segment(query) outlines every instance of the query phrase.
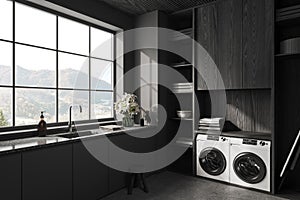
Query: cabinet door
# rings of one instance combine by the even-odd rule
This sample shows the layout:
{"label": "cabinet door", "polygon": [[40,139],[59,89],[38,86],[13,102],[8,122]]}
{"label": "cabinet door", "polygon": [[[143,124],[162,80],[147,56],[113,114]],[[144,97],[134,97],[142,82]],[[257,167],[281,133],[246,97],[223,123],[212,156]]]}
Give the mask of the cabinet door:
{"label": "cabinet door", "polygon": [[[208,54],[204,55],[199,52],[197,48],[195,50],[195,59],[197,70],[201,72],[207,78],[211,81],[210,85],[213,87],[209,89],[216,89],[218,86],[218,74],[215,67],[211,65],[210,60],[211,58],[215,63],[218,67],[218,52],[217,47],[218,49],[217,26],[217,9],[215,4],[197,9],[196,20],[196,33],[195,37],[197,42],[206,50]],[[203,90],[207,89],[207,83],[201,75],[197,72],[197,86],[198,90]],[[200,64],[200,60],[202,64]]]}
{"label": "cabinet door", "polygon": [[23,165],[22,170],[22,174],[23,200],[66,200],[72,200],[72,145],[61,145],[52,147],[40,149],[23,153],[23,157],[22,162]]}
{"label": "cabinet door", "polygon": [[[108,176],[108,167],[98,160],[107,159],[108,155],[108,145],[103,143],[103,139],[99,138],[93,138],[93,139],[86,141],[73,144],[73,174],[74,196],[74,200],[83,200],[81,199],[90,200],[96,200],[108,194],[108,183],[109,185]],[[96,154],[105,154],[103,158]]]}
{"label": "cabinet door", "polygon": [[13,154],[9,155],[4,155],[0,157],[0,189],[1,199],[17,200],[21,200],[21,154]]}
{"label": "cabinet door", "polygon": [[[115,170],[117,169],[110,168],[109,171],[109,192],[111,193],[121,189],[126,186],[127,182],[127,177],[128,179],[127,173],[121,171]],[[124,148],[129,145],[130,145],[127,140],[127,138],[125,134],[118,134],[120,135],[115,135],[109,136],[111,143],[109,146],[109,162],[113,162],[115,163],[122,162],[122,158],[121,160],[118,160],[118,157],[114,156],[113,145],[117,145],[120,148]]]}
{"label": "cabinet door", "polygon": [[273,61],[273,46],[272,48],[273,42],[273,0],[243,0],[243,82],[244,88],[269,88],[271,84],[271,68]]}
{"label": "cabinet door", "polygon": [[242,78],[243,74],[242,65],[242,0],[224,0],[217,3],[218,27],[218,31],[217,29],[218,37],[218,56],[219,60],[218,67],[221,74],[224,85],[226,89],[238,89],[242,88]]}

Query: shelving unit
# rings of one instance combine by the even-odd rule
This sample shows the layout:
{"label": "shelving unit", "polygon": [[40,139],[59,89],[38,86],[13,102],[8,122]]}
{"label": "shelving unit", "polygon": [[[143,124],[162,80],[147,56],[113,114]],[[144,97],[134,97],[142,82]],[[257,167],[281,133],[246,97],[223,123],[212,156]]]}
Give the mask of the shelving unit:
{"label": "shelving unit", "polygon": [[[183,138],[179,138],[176,142],[179,146],[184,148],[188,148],[185,154],[180,157],[174,164],[170,166],[170,170],[193,175],[195,174],[194,163],[195,144],[194,143],[195,138],[193,130],[194,130],[194,116],[190,118],[180,118],[176,115],[177,110],[187,110],[194,111],[194,98],[195,84],[193,67],[194,65],[193,61],[193,57],[190,58],[190,61],[186,60],[179,55],[170,55],[169,60],[169,65],[185,78],[187,82],[185,83],[191,83],[192,86],[190,91],[171,91],[170,102],[170,106],[168,109],[169,120],[172,128],[174,128],[175,133],[180,124],[188,133],[189,137]],[[194,38],[194,25],[193,21],[194,13],[193,15],[194,9],[175,13],[170,16],[170,22],[174,22],[169,27],[181,33],[179,34],[174,34],[170,40],[170,42],[175,43],[179,46],[189,51],[190,55],[193,55],[193,44],[189,38]],[[170,85],[183,83],[184,82],[175,79]]]}

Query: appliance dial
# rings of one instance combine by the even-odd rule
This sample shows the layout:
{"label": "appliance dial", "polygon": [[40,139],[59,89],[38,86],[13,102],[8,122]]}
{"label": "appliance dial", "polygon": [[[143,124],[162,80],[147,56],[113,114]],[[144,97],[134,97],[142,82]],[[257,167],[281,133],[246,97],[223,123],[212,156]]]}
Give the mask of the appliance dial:
{"label": "appliance dial", "polygon": [[261,146],[265,146],[267,144],[263,141],[261,141],[260,144]]}

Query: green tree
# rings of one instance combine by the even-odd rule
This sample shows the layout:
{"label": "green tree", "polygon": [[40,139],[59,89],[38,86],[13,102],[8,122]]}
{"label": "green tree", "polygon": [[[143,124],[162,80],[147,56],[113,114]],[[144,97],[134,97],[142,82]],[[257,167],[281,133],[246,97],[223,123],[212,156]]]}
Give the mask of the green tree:
{"label": "green tree", "polygon": [[8,126],[8,124],[7,120],[6,120],[2,110],[0,110],[0,127],[7,126]]}

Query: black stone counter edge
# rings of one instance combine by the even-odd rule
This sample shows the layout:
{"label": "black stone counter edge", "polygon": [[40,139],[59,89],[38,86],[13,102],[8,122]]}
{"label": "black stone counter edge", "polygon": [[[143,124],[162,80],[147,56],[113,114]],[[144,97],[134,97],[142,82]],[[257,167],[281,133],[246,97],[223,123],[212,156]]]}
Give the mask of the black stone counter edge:
{"label": "black stone counter edge", "polygon": [[70,139],[63,141],[56,142],[52,143],[39,145],[28,147],[3,151],[0,151],[0,156],[11,154],[24,152],[33,150],[51,147],[62,145],[70,144],[82,141],[83,140],[91,140],[94,138],[102,137],[107,136],[115,136],[119,135],[126,134],[126,132],[134,132],[148,130],[155,129],[158,127],[154,126],[147,126],[143,127],[136,127],[136,129],[126,130],[122,130],[112,131],[105,133],[101,134],[97,134],[89,136],[85,136],[76,138]]}

